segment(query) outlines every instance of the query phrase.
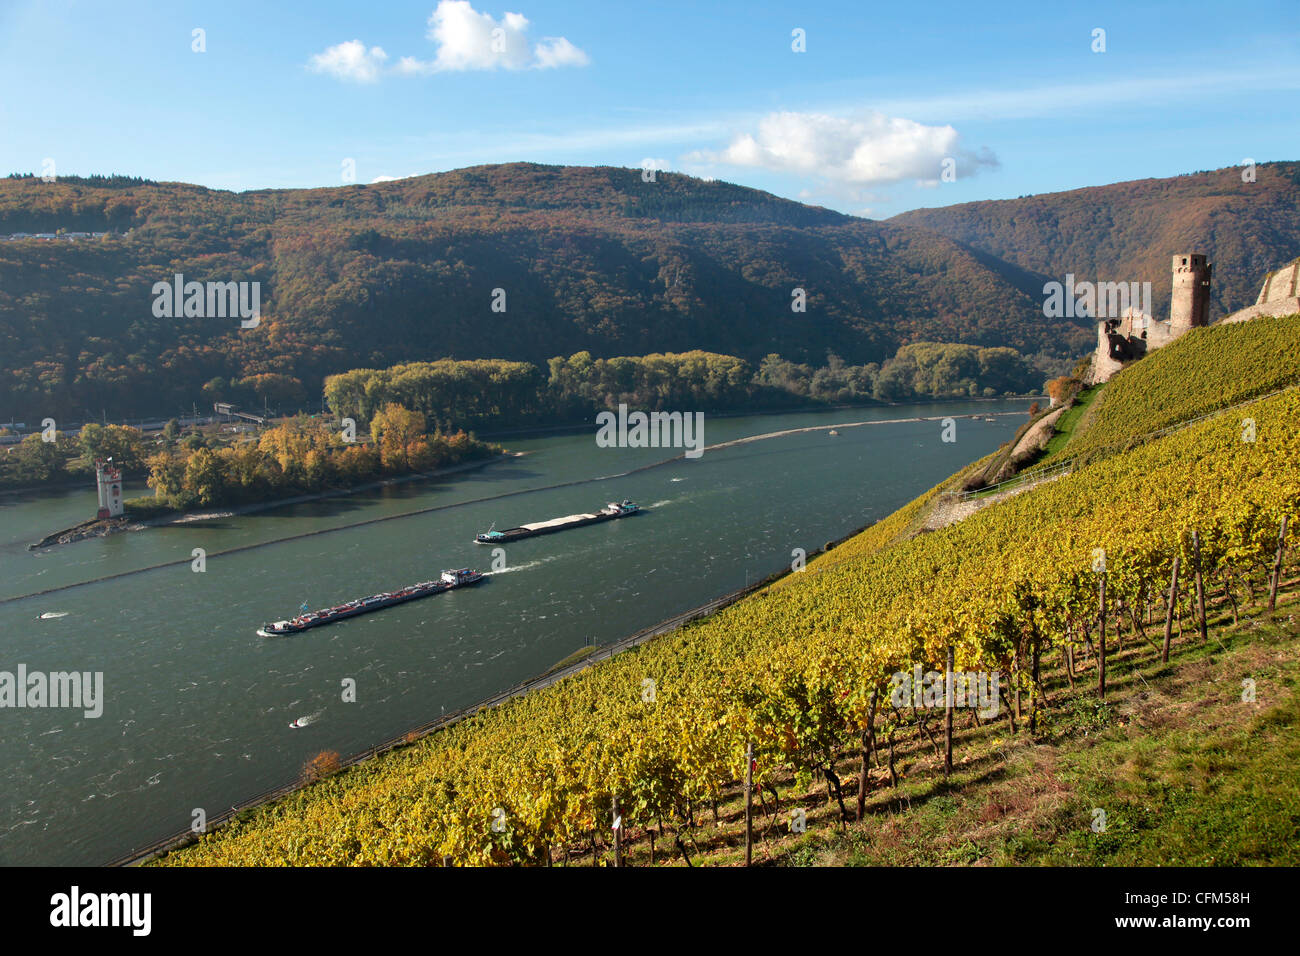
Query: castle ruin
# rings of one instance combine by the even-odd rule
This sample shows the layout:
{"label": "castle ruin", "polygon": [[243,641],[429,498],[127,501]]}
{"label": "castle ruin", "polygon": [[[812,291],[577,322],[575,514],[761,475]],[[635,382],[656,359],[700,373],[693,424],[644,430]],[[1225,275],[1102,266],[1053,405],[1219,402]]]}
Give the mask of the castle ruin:
{"label": "castle ruin", "polygon": [[1150,351],[1168,344],[1194,328],[1207,326],[1212,267],[1203,254],[1182,253],[1172,256],[1172,291],[1169,320],[1161,322],[1133,307],[1127,308],[1119,319],[1103,319],[1098,324],[1098,342],[1087,384],[1095,384],[1107,381],[1128,363],[1142,357]]}

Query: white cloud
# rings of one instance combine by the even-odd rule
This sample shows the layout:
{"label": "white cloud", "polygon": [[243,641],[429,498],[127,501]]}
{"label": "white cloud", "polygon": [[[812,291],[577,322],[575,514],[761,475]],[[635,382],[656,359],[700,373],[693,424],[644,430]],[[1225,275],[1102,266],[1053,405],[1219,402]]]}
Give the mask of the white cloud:
{"label": "white cloud", "polygon": [[780,112],[762,117],[755,132],[738,135],[722,152],[696,152],[690,160],[762,168],[773,171],[817,176],[842,184],[883,184],[906,180],[937,181],[945,158],[954,158],[961,173],[968,176],[981,166],[998,164],[986,149],[975,155],[961,148],[959,132],[951,125],[931,126],[873,111],[848,118],[818,113]]}
{"label": "white cloud", "polygon": [[395,67],[395,72],[407,76],[425,75],[433,73],[437,70],[436,64],[430,61],[423,61],[411,56],[402,56]]}
{"label": "white cloud", "polygon": [[[522,14],[506,12],[499,21],[490,14],[476,11],[468,0],[441,0],[428,19],[427,37],[436,47],[433,58],[427,60],[408,55],[400,57],[390,72],[406,76],[430,75],[436,73],[504,69],[511,70],[546,69],[588,65],[589,56],[565,37],[545,37],[533,47],[527,36],[529,21]],[[377,46],[367,52],[362,42],[354,40],[331,48],[311,59],[312,68],[344,79],[371,82],[381,74],[386,54]]]}
{"label": "white cloud", "polygon": [[314,55],[310,61],[310,68],[317,72],[327,73],[343,80],[365,83],[375,82],[381,74],[387,55],[383,49],[377,46],[367,49],[360,40],[351,40],[328,48],[322,53]]}
{"label": "white cloud", "polygon": [[[727,172],[718,167],[719,153],[689,148],[702,143],[725,141],[739,130],[756,128],[765,113],[743,110],[688,115],[683,112],[625,108],[635,118],[623,123],[612,120],[593,126],[572,126],[562,123],[533,131],[492,127],[445,130],[419,138],[429,150],[424,159],[448,164],[516,161],[523,154],[571,157],[581,150],[657,153],[680,148],[676,169],[695,175],[726,178]],[[1069,111],[1104,110],[1133,100],[1135,83],[1140,102],[1154,105],[1182,101],[1172,90],[1192,90],[1200,97],[1215,93],[1196,74],[1147,82],[1129,80],[1082,85],[1077,88],[1016,86],[1014,90],[982,89],[957,97],[872,102],[872,107],[888,115],[920,116],[935,123],[1026,116],[1030,113],[1058,117]],[[1300,70],[1288,79],[1276,71],[1212,74],[1212,81],[1224,84],[1224,97],[1243,95],[1247,90],[1300,91]],[[826,102],[820,112],[850,117],[863,103]],[[958,180],[970,173],[963,155],[958,155]],[[973,160],[983,166],[997,161],[985,150]]]}
{"label": "white cloud", "polygon": [[564,37],[546,37],[536,47],[534,52],[538,68],[554,68],[568,66],[586,66],[590,61],[588,55]]}
{"label": "white cloud", "polygon": [[640,168],[645,170],[670,171],[671,167],[668,159],[647,157],[640,162]]}
{"label": "white cloud", "polygon": [[506,13],[499,22],[489,14],[475,11],[468,0],[441,0],[429,19],[427,37],[437,45],[433,68],[440,71],[484,70],[498,68],[521,69],[531,65],[533,57],[526,35],[528,20],[519,13]]}

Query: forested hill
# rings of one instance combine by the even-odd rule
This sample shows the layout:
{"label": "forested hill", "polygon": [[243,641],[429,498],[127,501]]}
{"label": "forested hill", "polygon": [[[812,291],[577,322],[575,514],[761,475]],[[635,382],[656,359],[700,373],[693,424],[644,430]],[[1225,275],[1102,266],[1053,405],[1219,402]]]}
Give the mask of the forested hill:
{"label": "forested hill", "polygon": [[1254,302],[1266,273],[1300,254],[1300,162],[1258,164],[1253,182],[1244,182],[1242,166],[1161,179],[1148,179],[1007,200],[973,202],[941,208],[915,210],[889,219],[890,224],[926,227],[1040,275],[1040,281],[1063,281],[1067,272],[1090,281],[1151,281],[1156,318],[1167,318],[1171,282],[1170,261],[1175,252],[1206,253],[1214,266],[1210,321]]}
{"label": "forested hill", "polygon": [[[363,366],[380,368],[404,361],[489,357],[537,362],[587,349],[596,357],[705,349],[756,361],[770,353],[821,366],[829,349],[849,363],[881,362],[909,342],[925,340],[1014,347],[1029,355],[1076,356],[1092,342],[1091,329],[1043,318],[1033,276],[925,229],[857,219],[737,186],[662,172],[646,183],[638,169],[512,165],[486,166],[377,184],[236,193],[120,177],[0,180],[0,238],[16,232],[110,231],[107,240],[0,241],[0,420],[170,414],[206,400],[201,386],[218,378],[284,407],[317,398],[325,375]],[[262,318],[257,328],[241,329],[236,318],[155,317],[152,288],[180,272],[187,281],[260,281]],[[791,310],[794,289],[806,289],[806,312]],[[506,312],[491,311],[496,289],[504,290]]]}

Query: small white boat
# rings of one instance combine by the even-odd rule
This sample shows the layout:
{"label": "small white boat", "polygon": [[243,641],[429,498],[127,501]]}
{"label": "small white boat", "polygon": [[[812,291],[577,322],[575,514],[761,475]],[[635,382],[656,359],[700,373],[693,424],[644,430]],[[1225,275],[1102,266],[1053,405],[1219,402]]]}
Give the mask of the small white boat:
{"label": "small white boat", "polygon": [[835,437],[839,435],[838,431],[832,428],[828,433],[830,437]]}

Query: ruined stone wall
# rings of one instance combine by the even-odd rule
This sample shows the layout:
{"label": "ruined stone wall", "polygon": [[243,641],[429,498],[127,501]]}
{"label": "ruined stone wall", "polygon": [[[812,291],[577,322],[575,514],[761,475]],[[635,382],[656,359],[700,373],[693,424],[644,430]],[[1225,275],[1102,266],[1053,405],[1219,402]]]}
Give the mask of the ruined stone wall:
{"label": "ruined stone wall", "polygon": [[1170,322],[1156,321],[1149,324],[1147,330],[1147,343],[1148,351],[1164,346],[1175,339]]}
{"label": "ruined stone wall", "polygon": [[1282,316],[1300,313],[1300,297],[1293,297],[1288,299],[1277,300],[1260,305],[1252,306],[1239,310],[1220,320],[1220,324],[1248,321],[1255,318],[1266,316]]}
{"label": "ruined stone wall", "polygon": [[1260,305],[1268,303],[1283,302],[1300,296],[1300,291],[1297,286],[1300,282],[1300,258],[1269,274],[1262,287],[1256,304]]}
{"label": "ruined stone wall", "polygon": [[1262,316],[1279,316],[1300,313],[1300,259],[1296,259],[1271,273],[1265,279],[1255,305],[1237,311],[1221,320],[1221,323],[1241,322]]}
{"label": "ruined stone wall", "polygon": [[1104,321],[1098,323],[1098,343],[1094,353],[1092,367],[1086,384],[1096,384],[1107,381],[1123,367],[1123,363],[1112,358],[1110,354],[1109,334]]}

